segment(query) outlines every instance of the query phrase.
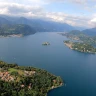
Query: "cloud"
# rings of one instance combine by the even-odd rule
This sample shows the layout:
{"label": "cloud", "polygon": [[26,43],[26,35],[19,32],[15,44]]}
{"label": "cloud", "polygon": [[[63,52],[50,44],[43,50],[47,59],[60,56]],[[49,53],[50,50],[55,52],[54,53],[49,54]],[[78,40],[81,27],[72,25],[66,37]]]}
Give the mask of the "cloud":
{"label": "cloud", "polygon": [[36,6],[37,5],[38,6],[44,4],[45,4],[47,3],[42,1],[44,0],[0,0],[0,3],[16,3],[26,5]]}
{"label": "cloud", "polygon": [[96,13],[92,15],[92,18],[89,23],[95,27],[96,27]]}
{"label": "cloud", "polygon": [[95,22],[96,24],[96,18],[93,18],[91,21],[91,22]]}
{"label": "cloud", "polygon": [[[26,6],[22,4],[14,3],[0,3],[0,14],[4,14],[8,15],[19,16],[17,15],[21,16],[19,15],[23,16],[25,13],[25,17],[26,15],[30,16],[29,15],[31,16],[32,15],[38,14],[41,12],[42,13],[43,12],[43,8],[42,8],[38,6],[33,6],[35,7],[31,6],[26,5]],[[31,14],[31,15],[30,15],[30,14]]]}
{"label": "cloud", "polygon": [[90,19],[89,17],[81,16],[77,16],[73,15],[65,14],[61,12],[52,12],[54,13],[50,12],[52,13],[48,13],[47,12],[46,17],[49,18],[54,21],[59,22],[65,23],[69,24],[73,26],[77,26],[90,27],[91,25],[92,24],[87,22],[91,20]]}
{"label": "cloud", "polygon": [[48,0],[46,1],[55,2],[62,2],[60,3],[68,2],[80,4],[83,4],[87,2],[87,0]]}
{"label": "cloud", "polygon": [[63,12],[48,12],[43,8],[43,4],[48,4],[52,2],[69,2],[77,4],[86,4],[87,0],[45,0],[41,2],[41,0],[19,0],[17,3],[17,0],[14,0],[14,3],[13,0],[0,0],[0,14],[3,14],[13,16],[17,16],[22,17],[20,16],[31,18],[39,18],[51,20],[58,22],[67,23],[73,26],[93,27],[96,24],[93,22],[96,22],[96,15],[92,16],[82,15],[82,14],[80,15],[74,14],[75,15],[71,14],[67,14]]}

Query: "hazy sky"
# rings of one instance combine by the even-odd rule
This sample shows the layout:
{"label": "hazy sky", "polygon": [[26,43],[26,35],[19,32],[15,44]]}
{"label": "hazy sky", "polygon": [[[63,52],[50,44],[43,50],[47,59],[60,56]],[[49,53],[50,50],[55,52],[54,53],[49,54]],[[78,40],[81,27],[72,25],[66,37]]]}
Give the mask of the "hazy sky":
{"label": "hazy sky", "polygon": [[0,0],[0,14],[10,15],[14,16],[18,16],[21,17],[21,16],[33,18],[33,17],[37,18],[41,18],[53,20],[58,22],[62,22],[67,23],[73,26],[90,27],[95,27],[96,25],[96,0]]}

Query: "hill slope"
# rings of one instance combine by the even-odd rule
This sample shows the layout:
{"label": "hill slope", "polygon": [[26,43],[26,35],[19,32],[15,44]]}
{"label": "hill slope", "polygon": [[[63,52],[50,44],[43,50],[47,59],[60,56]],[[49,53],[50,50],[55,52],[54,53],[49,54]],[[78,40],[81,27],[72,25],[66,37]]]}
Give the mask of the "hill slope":
{"label": "hill slope", "polygon": [[17,24],[25,24],[29,25],[33,28],[36,28],[34,29],[40,32],[58,32],[62,31],[62,32],[66,31],[70,31],[74,29],[74,27],[72,27],[72,26],[65,23],[61,23],[52,21],[49,21],[37,19],[27,19],[23,17],[20,18],[14,22]]}
{"label": "hill slope", "polygon": [[10,24],[12,23],[8,20],[2,17],[0,17],[0,25],[6,24]]}
{"label": "hill slope", "polygon": [[96,36],[96,28],[90,28],[92,29],[88,29],[81,31],[84,33],[90,36]]}
{"label": "hill slope", "polygon": [[8,64],[2,61],[0,61],[0,96],[47,96],[47,92],[52,89],[59,87],[63,85],[63,80],[60,78],[62,77],[56,76],[50,73],[45,70],[40,69],[32,67],[29,67],[19,66],[16,64]]}
{"label": "hill slope", "polygon": [[4,36],[13,35],[13,34],[17,35],[21,34],[22,35],[27,35],[34,34],[36,31],[28,25],[22,24],[13,24],[15,25],[11,24],[7,24],[5,25],[1,25],[0,28],[0,35]]}
{"label": "hill slope", "polygon": [[4,21],[4,19],[7,21],[3,22],[1,22],[1,19],[0,20],[1,24],[25,24],[30,26],[36,30],[36,31],[41,32],[61,32],[59,31],[64,32],[68,32],[77,28],[72,27],[74,26],[69,25],[66,23],[62,23],[48,20],[38,19],[29,19],[22,17],[18,18],[20,17],[12,17],[0,15],[0,18],[2,18],[4,18],[2,20]]}

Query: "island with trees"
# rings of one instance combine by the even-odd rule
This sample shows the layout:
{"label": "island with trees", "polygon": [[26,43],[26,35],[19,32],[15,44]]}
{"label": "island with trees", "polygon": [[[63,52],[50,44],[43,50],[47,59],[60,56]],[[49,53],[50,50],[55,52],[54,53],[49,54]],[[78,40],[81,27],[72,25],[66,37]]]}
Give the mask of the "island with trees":
{"label": "island with trees", "polygon": [[49,42],[45,42],[41,44],[44,45],[46,46],[51,44]]}
{"label": "island with trees", "polygon": [[45,70],[32,67],[29,67],[19,66],[16,64],[9,64],[5,62],[1,61],[0,62],[0,96],[47,96],[48,91],[61,86],[63,85],[63,81],[60,76],[56,76],[50,73]]}

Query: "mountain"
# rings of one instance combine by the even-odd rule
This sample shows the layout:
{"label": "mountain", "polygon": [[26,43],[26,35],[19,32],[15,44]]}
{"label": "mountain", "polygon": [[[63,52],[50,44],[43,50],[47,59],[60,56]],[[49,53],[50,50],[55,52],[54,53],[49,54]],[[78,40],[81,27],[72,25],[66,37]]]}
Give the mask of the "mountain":
{"label": "mountain", "polygon": [[73,30],[67,33],[69,35],[78,35],[83,34],[82,31],[77,30]]}
{"label": "mountain", "polygon": [[92,28],[90,29],[86,29],[81,31],[77,30],[73,30],[68,33],[71,34],[72,32],[72,36],[74,34],[80,34],[78,33],[82,34],[80,33],[90,36],[96,36],[96,28]]}
{"label": "mountain", "polygon": [[[73,41],[71,42],[77,42],[78,41],[80,43],[88,44],[89,45],[96,46],[96,36],[92,37],[94,36],[90,36],[81,31],[77,30],[73,30],[73,31],[65,33],[61,33],[61,35],[65,36],[71,40]],[[91,48],[91,47],[90,46],[90,48]]]}
{"label": "mountain", "polygon": [[23,17],[20,17],[19,19],[14,22],[17,24],[25,24],[30,25],[33,29],[34,27],[36,31],[37,30],[39,32],[58,32],[62,31],[63,32],[70,31],[74,29],[74,27],[72,27],[72,26],[65,23],[61,23],[52,21],[49,21],[37,19],[27,19]]}
{"label": "mountain", "polygon": [[74,26],[75,30],[79,30],[82,31],[88,28],[84,27],[80,27],[76,26],[75,28]]}
{"label": "mountain", "polygon": [[12,35],[16,34],[15,35],[23,34],[21,35],[27,35],[34,34],[36,31],[28,25],[22,24],[8,24],[0,26],[0,35],[5,36]]}
{"label": "mountain", "polygon": [[7,24],[11,24],[11,22],[6,19],[2,17],[0,17],[0,25]]}
{"label": "mountain", "polygon": [[[74,27],[65,23],[62,23],[48,20],[38,19],[34,19],[33,17],[33,19],[22,17],[12,17],[4,15],[0,15],[0,18],[4,18],[2,19],[0,19],[0,20],[1,24],[7,24],[5,23],[10,24],[25,24],[30,26],[36,30],[38,32],[68,32],[75,29]],[[4,21],[2,22],[1,23],[2,20]],[[5,19],[5,22],[4,20]]]}
{"label": "mountain", "polygon": [[91,36],[96,36],[96,28],[90,28],[92,29],[87,29],[82,31],[83,33],[88,35]]}
{"label": "mountain", "polygon": [[19,18],[21,17],[10,16],[4,15],[2,15],[0,13],[0,17],[4,18],[9,21],[11,22],[15,21]]}

